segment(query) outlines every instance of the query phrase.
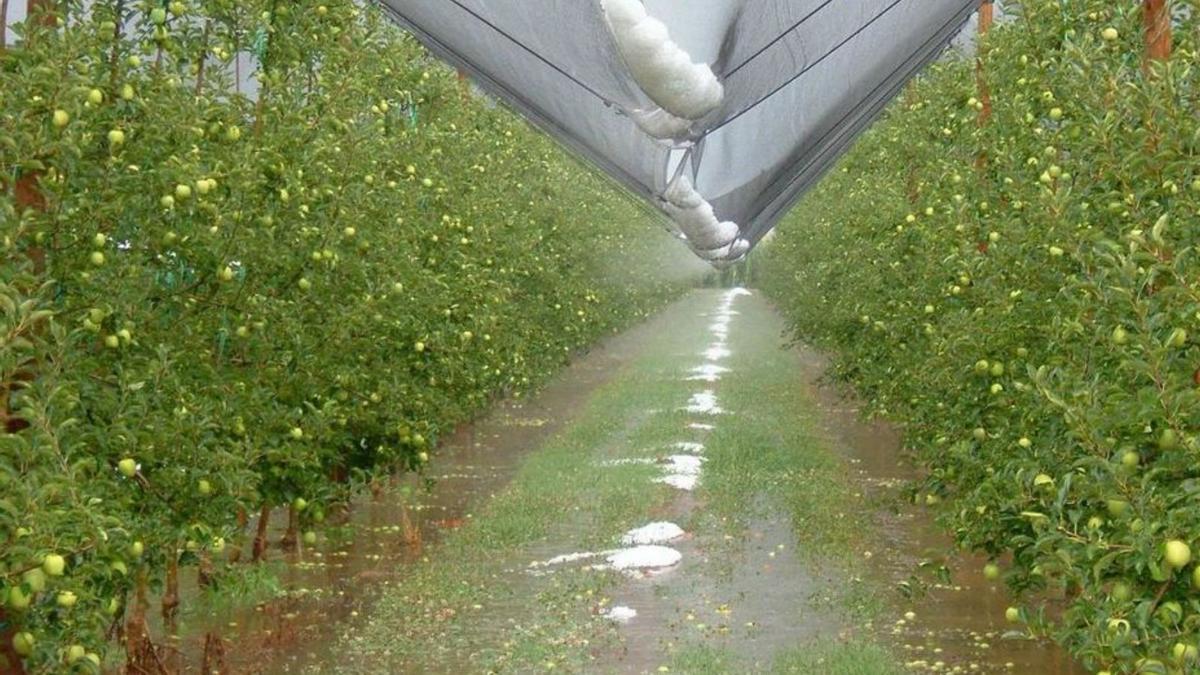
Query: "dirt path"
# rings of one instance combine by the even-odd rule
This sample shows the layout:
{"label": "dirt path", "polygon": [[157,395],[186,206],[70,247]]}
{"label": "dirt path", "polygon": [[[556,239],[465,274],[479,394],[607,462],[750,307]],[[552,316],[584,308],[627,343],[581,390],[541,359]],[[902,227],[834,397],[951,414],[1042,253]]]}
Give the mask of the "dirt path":
{"label": "dirt path", "polygon": [[[518,406],[505,406],[451,444],[431,465],[438,484],[431,493],[404,486],[397,495],[368,506],[340,549],[314,553],[316,574],[298,581],[344,599],[309,602],[290,640],[280,640],[252,672],[467,673],[471,672],[726,673],[762,672],[864,675],[915,672],[1039,673],[1070,675],[1078,673],[1060,651],[1011,631],[1002,618],[1009,599],[978,575],[979,561],[941,557],[946,548],[924,511],[899,505],[899,484],[912,474],[899,459],[899,438],[885,426],[860,423],[854,406],[819,380],[825,366],[815,354],[782,347],[782,322],[766,302],[753,293],[698,291],[576,366],[541,396]],[[400,541],[395,527],[401,517],[414,519],[424,538],[420,548]]]}

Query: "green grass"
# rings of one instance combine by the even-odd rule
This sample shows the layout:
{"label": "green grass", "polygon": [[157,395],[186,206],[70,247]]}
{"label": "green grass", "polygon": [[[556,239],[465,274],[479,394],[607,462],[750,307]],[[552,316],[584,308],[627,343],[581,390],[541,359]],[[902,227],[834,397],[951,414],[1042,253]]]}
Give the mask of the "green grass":
{"label": "green grass", "polygon": [[[822,642],[791,649],[777,656],[767,672],[773,675],[901,675],[904,671],[887,651],[873,645],[857,643],[841,644]],[[685,675],[724,675],[747,672],[729,652],[704,645],[694,645],[682,650],[670,664],[669,672]]]}
{"label": "green grass", "polygon": [[[495,497],[465,526],[434,551],[413,575],[384,593],[367,622],[342,637],[349,663],[340,665],[343,672],[372,672],[381,663],[407,671],[458,669],[473,672],[495,669],[523,671],[553,667],[571,671],[586,667],[591,650],[586,647],[612,640],[613,628],[593,614],[597,601],[619,577],[587,570],[561,570],[548,577],[532,577],[523,571],[530,561],[563,553],[614,547],[619,533],[643,523],[673,497],[671,488],[651,483],[656,469],[636,464],[597,469],[600,460],[641,456],[678,436],[679,417],[650,413],[679,406],[679,383],[665,373],[677,373],[695,359],[670,338],[648,342],[639,358],[594,396],[576,422],[526,459],[511,484]],[[674,308],[670,321],[702,345],[701,305],[696,298]]]}
{"label": "green grass", "polygon": [[[536,578],[524,572],[529,562],[563,553],[612,548],[621,532],[649,521],[677,496],[672,488],[651,483],[658,470],[638,464],[597,469],[601,460],[642,456],[678,439],[691,416],[677,410],[699,386],[681,381],[681,374],[699,363],[696,354],[711,342],[707,319],[697,315],[714,307],[716,296],[704,293],[673,307],[643,345],[641,355],[595,394],[575,422],[525,459],[513,482],[488,502],[466,525],[430,552],[412,575],[386,589],[361,624],[342,628],[338,672],[465,672],[598,671],[609,666],[593,661],[616,646],[617,632],[594,611],[621,578],[614,574],[575,568]],[[698,496],[700,507],[685,528],[709,543],[710,571],[734,564],[743,534],[755,519],[777,513],[789,520],[806,564],[832,573],[832,579],[815,594],[828,599],[819,610],[846,624],[877,613],[878,594],[848,581],[862,563],[858,546],[867,528],[848,484],[845,466],[812,430],[812,403],[799,385],[803,376],[795,356],[780,347],[778,319],[758,305],[735,319],[730,338],[734,353],[726,365],[734,369],[714,386],[727,413],[716,420],[717,429],[705,439],[707,462]],[[895,672],[885,652],[865,645],[803,647],[764,661],[780,673],[887,674]],[[750,672],[738,656],[687,637],[663,656],[674,672],[719,673]]]}

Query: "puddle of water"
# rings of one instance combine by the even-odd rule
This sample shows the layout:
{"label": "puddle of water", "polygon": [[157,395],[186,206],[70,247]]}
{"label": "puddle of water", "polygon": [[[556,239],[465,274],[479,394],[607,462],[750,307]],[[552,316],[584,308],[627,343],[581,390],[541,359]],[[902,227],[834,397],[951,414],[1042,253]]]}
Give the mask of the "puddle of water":
{"label": "puddle of water", "polygon": [[[430,464],[428,475],[437,480],[432,490],[426,490],[421,476],[405,476],[375,498],[356,501],[346,522],[352,533],[341,542],[290,556],[273,549],[270,557],[287,561],[278,567],[281,584],[293,594],[254,606],[214,611],[208,615],[186,617],[181,637],[171,641],[177,673],[199,672],[207,633],[215,632],[225,640],[224,672],[263,674],[302,672],[314,668],[322,672],[335,672],[337,657],[333,653],[339,624],[354,621],[357,614],[368,612],[379,587],[407,575],[409,567],[422,559],[424,548],[470,520],[472,511],[509,483],[525,456],[572,421],[592,394],[635,358],[647,336],[662,330],[667,311],[645,323],[606,341],[578,359],[532,399],[502,402],[483,418],[463,426],[443,442]],[[194,583],[182,583],[194,577],[194,570],[185,570],[181,582],[184,607],[195,606],[199,593]],[[284,532],[273,526],[270,540],[276,543]],[[420,535],[404,537],[401,522]],[[272,525],[286,522],[286,515],[275,514]]]}
{"label": "puddle of water", "polygon": [[[794,550],[794,533],[786,519],[764,517],[754,520],[738,541],[728,541],[716,536],[685,538],[672,543],[682,556],[680,564],[661,576],[625,584],[613,594],[612,602],[636,610],[637,616],[621,626],[619,651],[605,656],[601,662],[614,664],[616,672],[655,673],[682,646],[701,642],[715,649],[726,650],[756,671],[768,668],[774,655],[795,645],[798,636],[836,638],[840,627],[828,619],[828,612],[816,606],[814,594],[829,582],[813,576]],[[697,506],[691,496],[683,496],[672,509],[674,518],[687,518]]]}
{"label": "puddle of water", "polygon": [[[937,584],[933,578],[925,579],[926,592],[906,601],[897,593],[898,605],[915,613],[914,619],[875,627],[881,642],[893,644],[901,661],[920,671],[940,662],[942,671],[951,671],[956,665],[975,673],[1036,673],[1040,675],[1088,675],[1068,654],[1053,642],[1022,638],[1004,618],[1004,609],[1015,602],[1003,586],[983,578],[984,557],[954,552],[952,539],[935,525],[927,512],[906,504],[896,512],[878,512],[870,566],[873,574],[898,588],[911,580],[923,560],[945,565],[951,572],[951,584]],[[860,404],[828,380],[829,361],[814,350],[802,347],[797,350],[808,387],[819,412],[818,419],[833,448],[846,454],[856,478],[865,487],[865,493],[894,498],[900,485],[918,476],[913,464],[902,456],[902,436],[898,429],[880,420],[862,420]]]}
{"label": "puddle of water", "polygon": [[[723,536],[724,527],[710,519],[690,492],[681,492],[663,516],[679,523],[694,520],[702,534],[672,540],[671,545],[681,553],[680,565],[652,579],[625,584],[614,591],[613,601],[636,612],[635,616],[620,625],[620,650],[601,659],[621,672],[656,672],[682,646],[699,643],[715,649],[726,650],[755,671],[766,668],[777,653],[794,645],[799,637],[836,636],[840,628],[818,604],[821,588],[830,588],[830,580],[817,578],[795,553],[793,532],[787,518],[779,517],[760,504],[745,530],[736,538]],[[671,475],[657,479],[662,482],[678,481],[676,486],[690,491],[702,472],[703,456],[676,455],[666,458]],[[686,410],[694,415],[712,414],[717,408],[717,394],[710,390],[694,395]],[[728,308],[740,293],[720,294],[719,315],[737,314]],[[719,335],[722,353],[729,354],[723,343],[729,319],[708,327]],[[689,420],[687,429],[712,430],[713,426]],[[720,367],[710,363],[696,370]],[[689,443],[677,443],[673,447],[684,449]]]}

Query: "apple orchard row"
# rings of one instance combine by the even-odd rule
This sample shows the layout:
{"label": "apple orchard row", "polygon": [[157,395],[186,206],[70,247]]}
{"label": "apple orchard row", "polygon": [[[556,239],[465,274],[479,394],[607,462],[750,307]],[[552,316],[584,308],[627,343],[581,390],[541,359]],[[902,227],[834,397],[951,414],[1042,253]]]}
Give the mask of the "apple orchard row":
{"label": "apple orchard row", "polygon": [[9,668],[34,672],[98,672],[100,662],[145,666],[156,648],[144,617],[153,593],[169,618],[177,609],[179,568],[195,565],[207,582],[219,584],[229,565],[266,555],[265,525],[274,508],[287,505],[287,544],[318,544],[320,522],[361,487],[398,471],[420,469],[440,435],[499,396],[522,394],[560,367],[572,353],[657,308],[680,290],[658,274],[662,262],[643,211],[504,111],[480,100],[377,14],[349,1],[184,0],[167,4],[107,1],[40,3],[51,10],[9,33],[16,42],[0,55],[0,152],[5,170],[0,200],[0,487],[0,651]]}
{"label": "apple orchard row", "polygon": [[984,573],[1023,594],[1023,602],[1004,611],[1014,629],[1056,637],[1093,671],[1107,673],[1196,672],[1200,624],[1200,568],[1194,555],[1200,534],[1200,344],[1200,266],[1195,247],[1200,226],[1196,61],[1198,17],[1176,13],[1171,52],[1146,59],[1143,4],[1084,0],[1004,2],[1006,17],[982,40],[980,56],[951,55],[914,83],[791,218],[765,255],[764,278],[799,335],[836,353],[837,370],[881,414],[904,423],[907,445],[927,473],[913,497],[933,510],[963,546],[993,557]]}

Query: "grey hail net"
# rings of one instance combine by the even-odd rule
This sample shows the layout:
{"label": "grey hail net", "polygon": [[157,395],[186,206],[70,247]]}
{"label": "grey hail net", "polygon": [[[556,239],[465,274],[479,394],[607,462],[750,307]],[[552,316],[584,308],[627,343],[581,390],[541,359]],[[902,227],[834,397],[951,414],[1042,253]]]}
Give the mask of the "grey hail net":
{"label": "grey hail net", "polygon": [[[979,5],[979,0],[688,0],[648,0],[632,9],[665,24],[671,40],[698,66],[706,64],[723,88],[719,102],[698,117],[666,115],[662,96],[647,95],[650,89],[621,38],[613,5],[627,6],[630,0],[380,0],[393,17],[442,59],[468,72],[481,88],[507,102],[532,122],[664,212],[679,215],[667,197],[683,175],[724,227],[735,222],[742,250],[758,243],[804,192],[813,185],[911,78],[950,44]],[[634,118],[651,110],[681,124],[669,138],[657,138]],[[710,259],[727,262],[740,252],[726,248]]]}

